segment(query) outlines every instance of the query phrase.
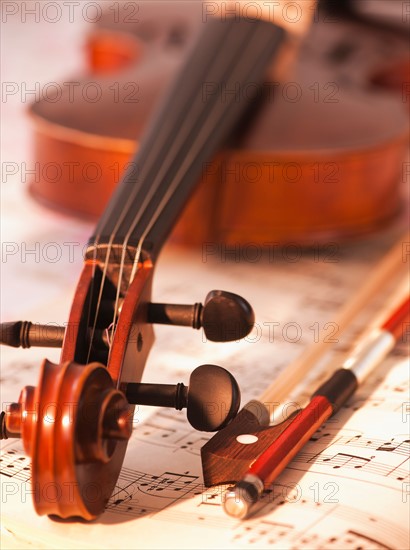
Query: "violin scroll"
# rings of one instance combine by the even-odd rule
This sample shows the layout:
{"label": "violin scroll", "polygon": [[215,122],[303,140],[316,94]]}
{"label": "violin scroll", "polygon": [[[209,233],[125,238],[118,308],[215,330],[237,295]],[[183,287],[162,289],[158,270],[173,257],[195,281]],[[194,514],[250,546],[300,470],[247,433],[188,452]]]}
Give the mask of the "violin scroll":
{"label": "violin scroll", "polygon": [[132,430],[132,410],[122,393],[115,389],[111,376],[103,365],[95,363],[84,366],[71,361],[58,365],[45,360],[42,365],[38,387],[27,386],[22,390],[18,403],[13,403],[2,416],[2,437],[21,437],[27,454],[32,459],[33,502],[38,514],[56,515],[62,518],[78,516],[88,520],[94,519],[102,512],[113,490],[121,468],[124,451]]}
{"label": "violin scroll", "polygon": [[204,431],[215,431],[225,427],[235,416],[240,406],[240,392],[237,382],[229,372],[215,365],[203,365],[192,372],[188,389],[182,384],[175,385],[130,383],[125,386],[125,393],[116,389],[108,371],[102,364],[94,363],[84,366],[73,362],[57,365],[45,360],[42,366],[38,387],[27,386],[22,390],[18,403],[11,404],[6,412],[1,413],[0,438],[21,437],[27,454],[32,459],[33,499],[37,514],[57,515],[62,518],[79,516],[90,521],[102,513],[113,490],[121,468],[124,449],[132,433],[133,405],[138,404],[173,406],[178,409],[187,407],[189,421],[194,428]]}

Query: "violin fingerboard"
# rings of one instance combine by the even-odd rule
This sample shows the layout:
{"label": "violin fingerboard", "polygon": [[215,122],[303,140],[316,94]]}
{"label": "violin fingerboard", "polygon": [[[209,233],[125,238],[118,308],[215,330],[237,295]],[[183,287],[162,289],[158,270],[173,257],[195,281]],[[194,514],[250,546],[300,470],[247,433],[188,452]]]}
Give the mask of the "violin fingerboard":
{"label": "violin fingerboard", "polygon": [[211,19],[206,23],[197,43],[150,125],[135,157],[102,217],[90,242],[92,247],[115,243],[125,246],[135,246],[153,259],[158,254],[186,202],[197,183],[208,161],[230,134],[255,95],[274,56],[282,44],[285,34],[281,28],[265,21],[241,20],[233,18],[225,20]]}

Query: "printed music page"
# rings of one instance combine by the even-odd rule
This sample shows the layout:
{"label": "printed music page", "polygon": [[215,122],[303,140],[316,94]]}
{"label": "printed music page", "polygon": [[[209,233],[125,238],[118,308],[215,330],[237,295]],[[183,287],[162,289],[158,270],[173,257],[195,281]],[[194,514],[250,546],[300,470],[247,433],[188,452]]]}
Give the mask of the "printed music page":
{"label": "printed music page", "polygon": [[[134,431],[116,488],[103,515],[92,523],[61,522],[36,516],[31,502],[30,465],[18,439],[3,441],[0,468],[2,484],[2,525],[5,547],[30,547],[97,548],[132,548],[382,548],[405,548],[408,540],[409,458],[409,419],[408,342],[402,342],[343,409],[317,432],[276,481],[253,518],[242,522],[225,517],[221,504],[225,487],[204,488],[201,475],[200,449],[210,435],[190,428],[183,411],[138,407],[134,421]],[[204,342],[204,336],[184,328],[157,327],[157,341],[144,375],[146,381],[171,383],[188,380],[190,371],[199,364],[212,362],[230,369],[243,389],[242,404],[258,395],[291,360],[315,339],[314,322],[325,333],[334,313],[379,256],[382,246],[369,240],[368,258],[360,258],[360,248],[341,251],[343,258],[338,264],[316,262],[311,255],[291,265],[280,260],[272,264],[224,263],[215,258],[204,261],[199,253],[188,253],[170,246],[165,250],[159,266],[155,297],[162,301],[171,295],[181,297],[203,295],[212,280],[216,286],[240,292],[253,301],[257,317],[256,329],[242,343],[218,344]],[[22,385],[36,383],[36,375],[44,350],[16,350],[2,348],[2,406],[15,399]],[[44,272],[44,291],[34,300],[28,290],[24,314],[35,320],[63,320],[63,304],[69,308],[65,288],[52,289],[53,276]],[[15,265],[3,270],[22,285],[27,282]],[[56,242],[81,240],[77,226],[76,231],[66,231]],[[13,319],[19,314],[15,304],[6,302],[4,315]],[[345,351],[341,345],[331,359],[336,363],[342,360]],[[273,320],[279,323],[277,335],[265,330]],[[58,360],[58,354],[46,349],[48,359]],[[51,215],[49,222],[57,228],[60,218]],[[296,329],[301,332],[300,342],[294,343]],[[66,273],[63,283],[68,285],[71,276]],[[39,224],[38,211],[32,219]],[[384,240],[391,241],[391,232]]]}
{"label": "printed music page", "polygon": [[[30,464],[19,439],[2,440],[0,460],[1,498],[1,548],[153,548],[241,549],[245,548],[402,550],[409,547],[410,447],[409,343],[407,334],[337,415],[322,426],[269,489],[251,519],[240,521],[225,516],[221,504],[226,487],[204,488],[199,450],[212,435],[192,430],[183,411],[136,406],[133,432],[118,482],[104,514],[93,522],[65,521],[37,516],[33,509]],[[335,320],[338,312],[408,227],[408,211],[387,228],[352,244],[316,243],[307,251],[296,244],[283,248],[272,242],[225,247],[210,241],[193,250],[167,243],[156,267],[153,296],[156,302],[185,303],[202,302],[211,289],[221,289],[243,295],[255,309],[256,323],[250,335],[241,341],[224,344],[207,342],[203,332],[181,327],[155,326],[156,340],[143,375],[143,382],[187,385],[191,371],[199,365],[209,363],[225,367],[236,377],[242,392],[242,405],[260,395],[307,347],[324,340],[328,345],[326,358],[306,375],[303,386],[288,397],[289,403],[302,401],[344,358],[353,340],[371,319],[377,300],[341,335]],[[79,221],[44,207],[27,194],[27,181],[36,171],[30,143],[31,129],[24,110],[32,97],[21,99],[22,82],[28,91],[36,88],[36,82],[59,81],[80,70],[80,45],[87,29],[69,24],[30,23],[29,15],[23,26],[12,17],[4,27],[3,39],[10,53],[14,47],[26,52],[23,57],[4,56],[3,78],[19,86],[19,93],[9,95],[2,105],[3,123],[2,156],[8,170],[1,189],[2,286],[1,322],[28,319],[35,323],[66,324],[86,244],[95,224]],[[1,410],[17,399],[22,386],[36,385],[41,360],[59,361],[59,350],[36,348],[27,350],[1,347]],[[403,241],[403,273],[409,273],[410,244]],[[57,486],[43,487],[49,498],[59,498]],[[403,183],[403,203],[408,203],[408,177]],[[41,71],[37,72],[36,59],[49,59],[39,64]]]}

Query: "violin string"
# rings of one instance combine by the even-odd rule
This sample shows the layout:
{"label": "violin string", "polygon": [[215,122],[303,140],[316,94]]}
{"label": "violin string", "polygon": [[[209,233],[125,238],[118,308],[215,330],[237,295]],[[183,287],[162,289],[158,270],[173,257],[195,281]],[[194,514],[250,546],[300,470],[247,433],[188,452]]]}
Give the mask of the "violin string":
{"label": "violin string", "polygon": [[[216,104],[216,109],[208,113],[208,117],[204,125],[200,125],[200,131],[196,132],[194,136],[190,135],[187,139],[190,143],[190,148],[185,156],[184,161],[178,169],[171,184],[167,189],[156,211],[149,221],[139,240],[137,247],[137,252],[135,256],[133,268],[130,278],[131,282],[136,273],[138,264],[138,259],[142,251],[143,245],[147,236],[155,224],[164,208],[168,203],[182,177],[186,175],[193,163],[192,158],[195,158],[198,152],[204,148],[213,131],[215,131],[215,121],[221,122],[227,110],[222,101],[218,101],[219,97],[214,103],[214,108]],[[227,79],[232,76],[232,73],[238,66],[232,63],[228,68],[228,72],[224,75]],[[244,56],[243,51],[238,64],[243,64]],[[243,41],[251,40],[252,36],[252,31],[250,36],[245,36]],[[236,92],[234,102],[242,90],[239,88]],[[127,237],[128,239],[133,230],[132,227]],[[218,113],[220,109],[223,113]],[[190,133],[194,133],[196,128]],[[235,60],[239,59],[236,56]]]}
{"label": "violin string", "polygon": [[[165,177],[175,157],[181,149],[181,145],[188,141],[186,137],[173,141],[169,147],[168,145],[175,135],[180,136],[190,135],[200,114],[204,111],[205,105],[198,104],[195,100],[198,96],[199,89],[194,86],[189,99],[189,107],[180,116],[180,120],[172,124],[163,135],[163,143],[161,143],[162,154],[160,156],[156,149],[151,151],[152,162],[147,161],[144,166],[145,173],[141,172],[141,180],[147,179],[152,182],[150,189],[150,193],[146,195],[137,215],[131,224],[124,239],[123,244],[119,281],[111,327],[114,332],[118,313],[118,307],[121,291],[121,286],[124,270],[125,255],[129,242],[146,207],[151,201],[155,193],[163,186]],[[136,251],[129,283],[133,280],[137,271],[141,255],[142,247],[146,232],[144,232],[144,237],[140,239]],[[212,71],[219,65],[227,62],[219,56],[215,65],[215,58],[211,58],[207,66],[203,67],[201,71],[203,77],[208,74],[211,79]],[[223,48],[229,39],[225,32],[218,43],[214,44],[214,47]],[[167,194],[166,204],[179,181],[174,181],[174,185]],[[164,201],[161,201],[161,208],[157,211],[156,220],[163,207]],[[158,171],[158,159],[162,160]],[[187,147],[186,155],[190,151]],[[194,119],[194,124],[190,121]],[[150,178],[150,172],[153,173]]]}
{"label": "violin string", "polygon": [[[177,188],[182,179],[186,175],[193,163],[199,151],[204,148],[215,129],[217,121],[222,121],[223,115],[227,110],[217,94],[213,101],[209,101],[206,107],[202,106],[202,112],[206,117],[204,122],[200,121],[200,116],[195,112],[197,126],[188,125],[188,134],[181,138],[182,131],[177,132],[179,139],[174,148],[180,151],[185,149],[184,162],[178,164],[175,171],[176,155],[172,149],[168,150],[169,166],[164,160],[161,171],[156,176],[159,181],[164,181],[163,177],[169,172],[176,172],[154,213],[142,233],[138,243],[131,274],[130,281],[135,277],[144,242],[147,236]],[[224,59],[222,68],[224,72],[222,82],[227,82],[229,78],[233,79],[232,73],[244,62],[243,48],[240,60],[237,55],[233,55],[231,60]],[[256,31],[254,25],[249,31],[241,36],[241,46],[248,42]],[[136,221],[130,227],[126,237],[126,244],[135,230]],[[185,113],[184,121],[193,118],[190,113]],[[236,92],[234,102],[241,91],[240,87]],[[236,49],[232,49],[234,54]],[[198,84],[202,86],[202,81]],[[248,51],[248,55],[252,54]]]}
{"label": "violin string", "polygon": [[[113,244],[118,231],[127,215],[128,209],[123,209],[118,216],[115,216],[116,220],[113,230],[110,233],[110,237],[106,247],[106,251],[103,264],[103,269],[93,323],[91,331],[87,359],[87,363],[89,362],[96,329],[96,325],[101,305],[104,286],[107,276]],[[105,217],[111,220],[116,213],[113,200],[110,204],[99,224],[100,229],[97,234],[94,240],[94,257],[98,257],[98,248],[103,233],[106,226],[103,222]],[[117,289],[121,287],[122,277],[122,272],[125,261],[126,246],[124,242],[122,249],[120,267],[121,280],[119,282]],[[147,194],[139,210],[140,217],[148,202],[151,197]],[[137,186],[134,186],[128,203],[132,204],[138,192]],[[114,309],[117,310],[119,298],[117,293]],[[130,171],[134,168],[131,165]],[[93,279],[92,286],[95,281]]]}
{"label": "violin string", "polygon": [[[96,326],[101,305],[104,285],[106,281],[111,253],[114,241],[119,229],[132,207],[139,190],[138,186],[133,185],[128,202],[128,208],[121,210],[120,215],[115,217],[116,220],[114,228],[110,233],[110,237],[107,246],[103,265],[103,269],[97,301],[90,337],[86,363],[90,360],[93,342],[95,337]],[[153,146],[149,142],[145,142],[144,150],[148,150],[145,156],[141,150],[137,153],[137,158],[141,157],[144,158],[146,164],[154,164],[160,158],[159,153],[166,147],[168,136],[167,128],[162,124],[160,135],[152,136]],[[111,201],[99,224],[100,229],[96,235],[93,245],[94,247],[94,258],[98,258],[98,247],[100,243],[101,237],[107,224],[105,220],[110,221],[116,213],[115,201]],[[117,287],[117,293],[114,308],[113,330],[114,330],[120,293],[118,291],[122,283],[122,276],[125,260],[125,254],[129,238],[128,237],[123,241],[120,268],[121,278],[118,282]],[[157,189],[153,185],[148,193],[145,197],[139,209],[133,225],[138,222]],[[163,117],[163,108],[158,111],[156,118],[153,122],[151,127],[157,127],[156,121],[168,119]],[[222,37],[221,48],[226,38],[226,35]],[[94,277],[91,284],[91,291],[93,288],[95,277]],[[177,92],[176,87],[173,91],[175,96]],[[132,171],[134,167],[132,165],[129,170]]]}
{"label": "violin string", "polygon": [[[191,112],[185,111],[183,120],[178,127],[177,140],[173,140],[172,145],[162,157],[155,151],[151,150],[154,161],[152,168],[147,160],[143,168],[145,172],[154,171],[154,176],[150,179],[152,183],[150,190],[128,230],[123,243],[119,274],[112,326],[114,332],[117,317],[126,255],[129,241],[137,226],[147,205],[154,195],[164,184],[166,174],[170,172],[172,178],[164,193],[156,210],[142,233],[137,246],[130,278],[128,282],[130,284],[136,274],[145,238],[152,228],[177,188],[183,176],[187,174],[198,152],[205,147],[216,128],[217,123],[225,118],[227,109],[216,93],[214,100],[191,106]],[[124,209],[118,219],[109,241],[106,254],[103,276],[104,282],[107,272],[109,258],[114,240],[119,228],[130,212],[133,205],[133,201],[139,189],[134,186],[128,209]],[[234,73],[243,61],[243,53],[239,60],[237,55],[227,60],[225,55],[220,68],[225,72],[223,82]],[[252,36],[258,31],[258,26],[253,24],[248,32],[241,35],[241,49],[231,48],[233,52],[242,51],[244,44],[251,42]],[[208,69],[214,72],[218,70],[218,62],[219,56],[213,56],[218,60],[209,65]],[[177,160],[177,152],[184,152],[184,160],[182,164]],[[97,307],[99,309],[101,301],[103,283],[101,284]],[[161,159],[161,169],[155,174],[158,158]],[[168,135],[163,139],[162,150],[167,144]],[[227,39],[228,32],[224,32],[221,44]],[[94,320],[92,335],[93,338],[98,311]],[[192,94],[198,94],[198,89],[193,88]],[[249,55],[253,55],[252,51],[244,49]],[[207,117],[201,124],[201,115]],[[250,64],[249,72],[252,72],[252,64]],[[202,86],[204,79],[197,84]],[[97,238],[99,241],[101,230]],[[236,93],[240,93],[240,88]]]}
{"label": "violin string", "polygon": [[[165,177],[170,170],[178,153],[185,150],[184,158],[192,156],[190,149],[187,145],[190,141],[201,116],[207,113],[210,104],[218,102],[217,96],[209,103],[195,101],[202,90],[203,82],[209,80],[216,71],[221,73],[220,69],[226,73],[225,65],[232,65],[231,61],[227,62],[226,57],[220,56],[212,56],[207,66],[201,68],[201,78],[191,91],[189,107],[183,114],[183,118],[177,126],[173,125],[169,128],[173,133],[167,136],[167,140],[172,139],[171,145],[160,158],[156,152],[153,156],[154,162],[150,169],[154,173],[150,179],[148,173],[146,177],[152,182],[150,189],[157,191],[163,186]],[[179,179],[175,176],[171,181],[164,196],[138,242],[129,283],[133,281],[137,271],[145,238],[151,228],[179,184]],[[112,330],[115,330],[125,258],[125,253],[129,242],[142,216],[136,216],[130,226],[124,240],[123,245],[119,279],[112,323]],[[232,23],[223,35],[220,44],[214,46],[218,46],[218,50],[224,47],[224,43],[229,43],[229,36],[234,30]],[[161,162],[158,170],[156,161],[159,157]],[[246,42],[248,36],[244,35],[242,43]],[[174,140],[175,127],[177,131],[177,136]],[[232,55],[233,59],[237,59],[237,55]],[[155,193],[151,192],[150,200]],[[139,211],[143,212],[145,205]]]}

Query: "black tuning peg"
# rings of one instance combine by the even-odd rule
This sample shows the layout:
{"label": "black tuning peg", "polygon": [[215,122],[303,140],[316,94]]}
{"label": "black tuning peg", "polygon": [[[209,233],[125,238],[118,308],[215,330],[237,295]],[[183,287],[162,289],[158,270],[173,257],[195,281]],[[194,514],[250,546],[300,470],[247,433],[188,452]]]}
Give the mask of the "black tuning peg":
{"label": "black tuning peg", "polygon": [[182,383],[175,385],[136,383],[128,383],[125,392],[128,402],[132,404],[170,407],[180,410],[187,407],[187,419],[195,429],[202,431],[217,431],[226,426],[237,414],[240,403],[240,390],[234,377],[226,370],[221,367],[213,365],[202,365],[195,369],[191,374],[188,388]]}
{"label": "black tuning peg", "polygon": [[0,344],[15,347],[21,347],[25,348],[36,347],[62,347],[66,327],[54,325],[48,325],[34,324],[28,321],[17,321],[15,322],[8,322],[0,324]]}
{"label": "black tuning peg", "polygon": [[[16,321],[14,322],[6,322],[0,324],[0,344],[9,346],[26,348],[35,347],[61,348],[63,345],[66,329],[64,326],[60,326],[53,324],[45,325],[28,321]],[[95,340],[99,339],[104,347],[109,347],[108,335],[106,331],[102,330],[95,330]]]}
{"label": "black tuning peg", "polygon": [[[207,339],[216,342],[234,341],[245,337],[252,330],[254,323],[254,313],[249,303],[242,297],[233,293],[219,290],[212,290],[206,297],[204,304],[198,303],[191,305],[153,303],[148,304],[148,322],[178,326],[189,326],[196,329],[203,328]],[[0,325],[0,344],[15,347],[62,347],[66,330],[64,326],[35,324],[28,321],[5,322]],[[109,347],[109,343],[106,331],[97,330],[94,338],[99,338],[104,346]]]}
{"label": "black tuning peg", "polygon": [[249,303],[242,297],[233,293],[219,290],[212,290],[206,297],[204,304],[185,305],[150,303],[148,309],[148,322],[180,326],[189,326],[196,329],[203,328],[207,339],[216,342],[222,342],[238,340],[245,337],[252,330],[254,323],[254,312]]}

